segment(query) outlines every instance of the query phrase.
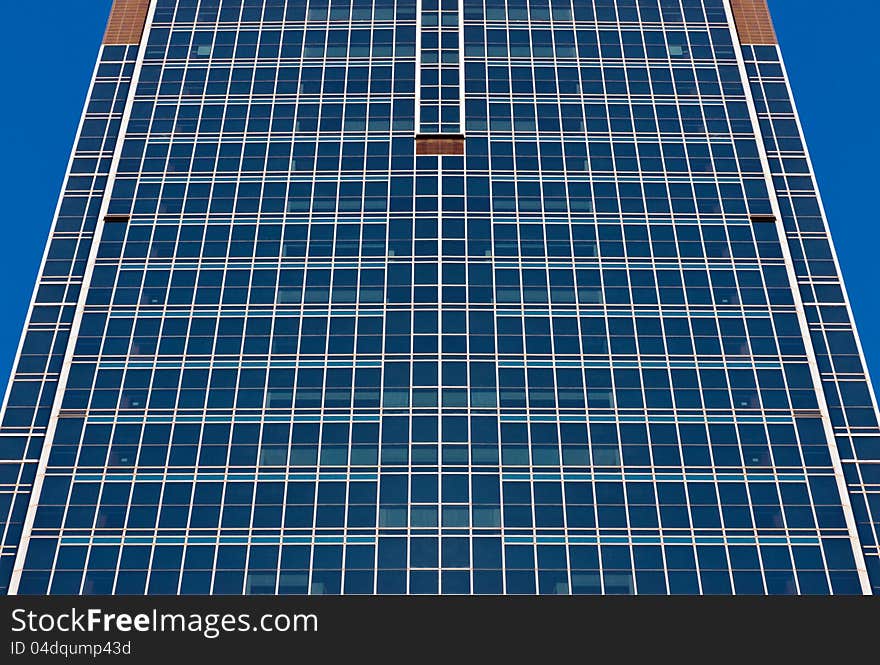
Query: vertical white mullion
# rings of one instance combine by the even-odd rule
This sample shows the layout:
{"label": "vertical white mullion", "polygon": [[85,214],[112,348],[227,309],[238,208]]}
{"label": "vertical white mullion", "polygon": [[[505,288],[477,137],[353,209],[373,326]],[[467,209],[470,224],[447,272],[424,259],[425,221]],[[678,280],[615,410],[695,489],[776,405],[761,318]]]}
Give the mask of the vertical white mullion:
{"label": "vertical white mullion", "polygon": [[144,63],[146,48],[158,0],[151,0],[142,35],[125,106],[121,120],[115,148],[84,274],[78,301],[72,323],[57,386],[43,445],[24,522],[8,591],[9,595],[17,595],[26,556],[27,548],[33,527],[54,436],[65,390],[71,367],[75,344],[82,321],[86,303],[86,299],[94,269],[104,225],[103,219],[107,214],[128,125],[130,120],[139,77]]}
{"label": "vertical white mullion", "polygon": [[851,322],[851,328],[859,354],[868,388],[869,394],[876,414],[878,410],[878,403],[874,387],[870,379],[870,374],[858,332],[856,328],[854,315],[845,285],[838,257],[831,234],[823,201],[819,188],[803,128],[795,101],[793,92],[787,70],[781,52],[777,46],[777,56],[783,72],[783,78],[787,91],[792,102],[792,111],[800,136],[804,155],[807,162],[809,176],[811,180],[819,207],[824,229],[825,239],[829,245],[843,296],[843,300]]}
{"label": "vertical white mullion", "polygon": [[[879,415],[877,395],[870,377],[870,372],[855,320],[854,314],[848,294],[838,256],[831,233],[826,212],[807,143],[805,133],[800,118],[789,76],[781,51],[777,45],[777,56],[783,75],[783,79],[787,92],[792,103],[792,111],[802,144],[802,150],[807,163],[808,173],[811,180],[815,197],[818,203],[823,226],[825,239],[829,246],[844,304],[849,317],[850,324],[849,328],[853,335],[861,364],[869,395],[875,415]],[[857,435],[848,425],[847,434],[850,439]],[[854,455],[855,462],[860,462],[858,455]],[[835,378],[835,383],[840,383],[839,379]]]}
{"label": "vertical white mullion", "polygon": [[[105,46],[100,45],[78,124],[73,146],[71,149],[62,186],[57,201],[51,228],[47,237],[31,298],[24,318],[22,330],[12,363],[4,397],[0,406],[0,416],[5,415],[13,384],[18,374],[17,370],[22,354],[24,343],[30,329],[30,325],[36,303],[37,294],[42,283],[51,244],[56,237],[58,218],[70,178],[74,160],[77,155],[77,147],[88,112]],[[11,460],[23,464],[27,463],[27,448],[34,433],[33,420],[28,431],[29,442],[25,448],[21,460]],[[52,330],[54,342],[61,331],[57,324]],[[85,231],[82,227],[77,233],[77,242],[82,241]],[[24,529],[19,539],[18,551],[20,551],[25,539]],[[6,529],[0,529],[0,543],[8,533],[8,524]],[[41,384],[46,385],[48,372],[44,369]],[[50,574],[50,585],[55,572],[53,562],[53,569]],[[20,476],[16,480],[17,489],[21,487]],[[67,275],[68,286],[74,275]],[[32,494],[36,486],[35,481],[31,486]],[[0,446],[4,437],[9,435],[0,435]],[[10,596],[13,593],[10,580]]]}
{"label": "vertical white mullion", "polygon": [[464,0],[458,0],[458,28],[459,32],[458,47],[459,71],[459,105],[460,109],[459,114],[459,132],[464,134],[466,129],[465,118],[465,60],[464,37],[465,33],[464,28]]}
{"label": "vertical white mullion", "polygon": [[416,27],[415,64],[415,134],[421,133],[421,70],[422,48],[422,9],[423,5],[422,0],[416,0]]}
{"label": "vertical white mullion", "polygon": [[756,106],[752,93],[743,53],[734,21],[730,0],[723,0],[731,38],[735,53],[749,113],[763,170],[772,211],[776,218],[776,226],[803,341],[820,413],[828,444],[829,452],[857,572],[863,594],[872,595],[871,586],[845,479],[828,406],[823,387],[815,350],[812,341],[791,252],[782,222],[782,216],[764,143]]}
{"label": "vertical white mullion", "polygon": [[[438,225],[437,229],[438,283],[438,318],[438,417],[438,469],[442,471],[443,459],[443,363],[442,341],[444,318],[443,293],[443,275],[444,257],[442,249],[443,239],[443,156],[438,154],[437,158],[438,190],[437,199],[438,207],[437,211]],[[440,472],[438,479],[437,523],[438,529],[437,594],[442,593],[442,573],[443,569],[442,552],[442,518],[444,503],[444,498],[442,490],[442,474]],[[441,66],[440,123],[440,129],[442,133],[442,68]],[[468,427],[470,427],[470,409],[468,405]],[[414,259],[413,266],[414,275],[416,263]],[[469,376],[466,376],[466,386],[469,382]],[[465,318],[467,319],[467,311],[465,307]]]}

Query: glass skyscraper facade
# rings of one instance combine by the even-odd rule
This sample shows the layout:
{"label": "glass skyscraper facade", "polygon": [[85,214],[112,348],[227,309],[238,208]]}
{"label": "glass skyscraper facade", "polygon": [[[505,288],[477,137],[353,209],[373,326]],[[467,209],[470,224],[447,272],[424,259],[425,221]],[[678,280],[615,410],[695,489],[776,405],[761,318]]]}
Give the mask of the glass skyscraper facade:
{"label": "glass skyscraper facade", "polygon": [[867,594],[880,592],[880,432],[877,409],[765,0],[115,0],[4,405],[0,435],[0,588],[18,594],[598,594]]}

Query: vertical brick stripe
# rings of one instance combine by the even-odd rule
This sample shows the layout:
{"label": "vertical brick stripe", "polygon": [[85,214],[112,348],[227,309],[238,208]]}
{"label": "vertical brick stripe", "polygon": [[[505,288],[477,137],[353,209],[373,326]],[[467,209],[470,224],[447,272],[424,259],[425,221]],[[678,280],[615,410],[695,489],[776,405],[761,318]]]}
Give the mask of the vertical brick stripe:
{"label": "vertical brick stripe", "polygon": [[731,5],[740,42],[747,45],[776,44],[777,40],[766,0],[731,0]]}
{"label": "vertical brick stripe", "polygon": [[115,0],[111,12],[103,42],[106,45],[130,45],[139,44],[144,31],[150,0]]}

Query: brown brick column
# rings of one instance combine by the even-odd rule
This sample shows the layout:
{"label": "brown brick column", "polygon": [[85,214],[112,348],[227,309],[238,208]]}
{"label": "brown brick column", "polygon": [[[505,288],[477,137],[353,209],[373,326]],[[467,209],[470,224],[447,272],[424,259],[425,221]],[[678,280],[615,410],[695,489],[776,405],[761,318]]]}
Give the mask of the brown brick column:
{"label": "brown brick column", "polygon": [[730,0],[740,43],[746,45],[768,45],[777,44],[777,40],[766,0]]}
{"label": "brown brick column", "polygon": [[134,45],[139,44],[143,35],[151,0],[114,0],[103,42],[104,45]]}

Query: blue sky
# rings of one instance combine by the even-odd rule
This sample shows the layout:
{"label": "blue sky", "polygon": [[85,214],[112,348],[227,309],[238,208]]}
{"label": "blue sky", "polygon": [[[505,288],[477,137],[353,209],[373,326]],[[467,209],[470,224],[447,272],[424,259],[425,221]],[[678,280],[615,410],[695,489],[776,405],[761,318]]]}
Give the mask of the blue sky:
{"label": "blue sky", "polygon": [[[4,203],[4,241],[0,243],[0,300],[0,385],[5,389],[31,295],[111,0],[52,0],[43,3],[7,2],[0,11],[3,29],[0,47],[0,76],[6,102],[0,106],[0,198]],[[876,119],[880,92],[876,84],[880,61],[876,43],[876,26],[880,20],[880,3],[846,0],[829,3],[816,0],[769,0],[810,149],[871,374],[880,377],[880,294],[878,287],[877,249],[880,244],[880,219],[871,193],[878,191],[875,155],[880,154],[880,126]],[[21,26],[40,25],[39,40]]]}

